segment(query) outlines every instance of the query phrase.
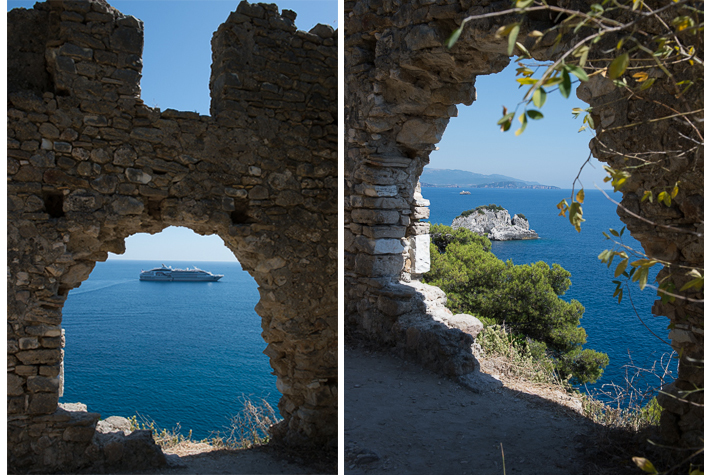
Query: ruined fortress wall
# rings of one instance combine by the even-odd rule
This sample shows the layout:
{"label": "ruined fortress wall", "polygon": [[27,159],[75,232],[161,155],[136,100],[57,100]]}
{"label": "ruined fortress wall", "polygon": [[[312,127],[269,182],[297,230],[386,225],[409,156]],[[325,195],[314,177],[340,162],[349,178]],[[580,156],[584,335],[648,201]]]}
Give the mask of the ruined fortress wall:
{"label": "ruined fortress wall", "polygon": [[[505,40],[494,36],[504,20],[490,18],[468,23],[456,45],[450,51],[442,45],[466,16],[501,10],[508,5],[483,1],[436,0],[416,2],[360,0],[345,2],[345,131],[346,149],[345,178],[345,210],[346,330],[395,348],[432,368],[454,376],[476,369],[466,335],[448,326],[441,290],[418,283],[418,275],[428,270],[428,224],[419,221],[428,217],[428,201],[421,196],[417,180],[451,118],[457,115],[456,103],[469,105],[476,99],[475,76],[500,72],[508,63]],[[654,166],[635,170],[636,179],[625,186],[623,204],[655,223],[683,228],[685,232],[675,232],[642,222],[619,210],[621,218],[650,255],[678,264],[702,267],[702,185],[702,147],[692,154],[656,154],[652,159],[661,161]],[[688,150],[678,133],[691,137],[693,130],[677,121],[602,134],[601,129],[629,124],[668,113],[646,99],[629,101],[608,81],[598,78],[582,86],[577,94],[598,109],[595,122],[603,143],[621,152],[613,155],[598,144],[591,147],[596,157],[619,166],[625,154],[659,150]],[[667,389],[673,394],[703,386],[702,360],[703,338],[701,305],[677,299],[674,303],[654,305],[654,312],[669,317],[674,326],[670,334],[674,347],[690,357],[681,363],[677,382]],[[696,445],[702,433],[702,407],[662,396],[664,432],[669,442]],[[671,206],[638,203],[642,190],[653,189],[656,194],[681,179],[682,189]],[[547,18],[530,18],[522,25],[519,38],[525,38],[526,31],[548,29]],[[537,59],[555,58],[551,40],[533,51]],[[702,108],[702,94],[688,98],[695,109]],[[676,289],[688,280],[676,271]],[[694,403],[702,399],[702,392],[693,394]]]}
{"label": "ruined fortress wall", "polygon": [[[686,120],[657,120],[673,113],[661,104],[675,104],[674,110],[697,110],[703,108],[703,89],[696,88],[683,95],[683,103],[675,98],[675,91],[671,81],[661,78],[652,89],[626,101],[620,90],[605,78],[594,78],[577,89],[578,97],[593,106],[593,118],[597,127],[597,137],[590,144],[593,154],[614,168],[639,167],[622,187],[623,197],[617,213],[630,232],[642,245],[646,254],[651,258],[671,263],[660,271],[657,280],[674,284],[668,290],[695,300],[680,298],[664,303],[659,299],[654,303],[653,313],[670,319],[668,338],[678,355],[678,378],[663,388],[657,399],[663,408],[661,426],[667,443],[691,446],[703,446],[703,392],[696,389],[703,388],[704,334],[703,291],[678,292],[692,277],[687,275],[690,268],[702,269],[704,265],[703,228],[704,151],[702,146],[695,146],[702,137],[702,122],[692,115]],[[679,190],[670,207],[658,201],[642,200],[645,191],[652,191],[654,198],[662,191],[670,193],[677,183]],[[680,81],[687,78],[688,71],[676,70],[672,74]]]}
{"label": "ruined fortress wall", "polygon": [[105,261],[108,252],[124,253],[126,237],[139,232],[156,233],[168,226],[185,226],[200,234],[218,234],[258,284],[261,298],[256,310],[261,317],[266,349],[282,396],[278,407],[285,420],[274,429],[274,436],[292,445],[333,445],[337,439],[337,56],[336,33],[322,24],[308,32],[296,31],[293,11],[280,14],[275,6],[242,2],[213,36],[212,116],[147,107],[140,98],[143,38],[143,22],[121,13],[102,0],[39,3],[34,9],[9,12],[8,103],[8,456],[10,468],[43,471],[128,467],[132,461],[115,459],[116,452],[98,440],[95,428],[99,414],[58,409],[63,351],[71,351],[71,335],[61,336],[62,308],[69,291],[87,279],[97,261]]}

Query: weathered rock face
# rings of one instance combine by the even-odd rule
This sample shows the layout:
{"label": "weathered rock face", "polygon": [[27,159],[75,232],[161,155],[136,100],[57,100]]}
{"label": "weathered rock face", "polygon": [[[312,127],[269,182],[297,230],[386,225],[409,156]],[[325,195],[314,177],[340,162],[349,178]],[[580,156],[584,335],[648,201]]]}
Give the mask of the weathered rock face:
{"label": "weathered rock face", "polygon": [[293,445],[329,445],[337,441],[337,48],[335,31],[320,24],[309,33],[295,30],[293,12],[279,13],[275,5],[242,3],[213,36],[212,116],[146,107],[140,98],[139,82],[142,68],[143,23],[121,13],[103,1],[84,1],[37,3],[34,9],[10,12],[9,44],[21,46],[9,48],[8,141],[8,276],[8,459],[11,470],[73,471],[99,465],[102,456],[89,450],[98,414],[68,415],[57,407],[63,358],[62,308],[69,292],[87,278],[97,261],[105,261],[108,252],[124,253],[126,237],[139,232],[156,233],[168,226],[185,226],[200,234],[218,234],[258,284],[261,298],[256,310],[261,317],[266,348],[282,397],[278,406],[284,419],[274,435]]}
{"label": "weathered rock face", "polygon": [[[428,225],[418,221],[428,217],[428,203],[419,192],[418,179],[450,118],[457,115],[456,103],[472,104],[476,96],[474,85],[477,75],[499,73],[508,63],[505,40],[494,35],[504,20],[493,17],[468,23],[456,45],[449,50],[442,45],[466,16],[505,9],[508,5],[482,1],[392,2],[357,0],[345,2],[345,103],[346,151],[345,174],[345,212],[346,326],[382,344],[403,346],[402,330],[408,322],[420,322],[412,332],[421,341],[426,321],[437,332],[425,309],[413,310],[413,300],[428,305],[433,302],[418,295],[426,289],[413,285],[419,274],[429,269],[423,257]],[[635,170],[636,179],[625,185],[623,205],[632,212],[682,231],[650,225],[619,210],[630,231],[643,245],[649,255],[677,264],[702,267],[703,177],[702,146],[691,155],[680,152],[644,154],[651,151],[688,150],[681,137],[693,137],[693,126],[671,121],[644,122],[643,128],[623,127],[669,114],[667,110],[647,98],[628,99],[607,80],[597,75],[577,90],[579,97],[593,105],[599,141],[592,144],[594,156],[618,166],[629,156],[658,162]],[[655,313],[668,316],[676,326],[670,335],[675,348],[684,350],[677,382],[668,390],[673,394],[703,387],[702,356],[703,343],[702,304],[678,299],[673,303],[654,305]],[[693,403],[671,404],[671,397],[658,398],[665,409],[662,424],[670,442],[700,446],[703,423],[700,390],[690,397]],[[463,367],[450,363],[468,350],[459,345],[460,353],[441,351],[436,356],[427,345],[410,345],[409,355],[436,369]],[[644,189],[667,190],[679,179],[684,185],[671,206],[639,202]],[[552,27],[542,16],[522,23],[519,38],[525,38],[529,30]],[[551,41],[532,52],[538,60],[554,59],[558,51]],[[688,111],[702,109],[702,88],[697,88],[681,108]],[[408,298],[389,289],[410,282],[416,294]],[[674,105],[672,84],[663,85],[664,103]],[[673,279],[679,289],[689,278],[676,272]],[[694,46],[702,58],[702,43]],[[611,49],[617,40],[608,37]],[[675,77],[684,78],[681,69]]]}
{"label": "weathered rock face", "polygon": [[[704,268],[703,224],[704,146],[693,147],[702,131],[703,123],[697,115],[689,114],[687,121],[673,122],[659,119],[668,115],[666,109],[658,104],[677,104],[677,110],[690,111],[703,109],[703,89],[699,88],[687,91],[682,102],[674,98],[673,85],[663,78],[663,83],[629,100],[623,99],[622,93],[607,79],[595,76],[576,90],[578,97],[593,106],[598,139],[590,143],[594,156],[618,169],[628,166],[638,166],[623,188],[623,198],[617,213],[633,236],[641,243],[647,256],[671,263],[659,272],[658,279],[668,279],[678,290],[692,278],[687,275],[687,268]],[[680,356],[678,362],[678,378],[658,395],[658,402],[664,409],[660,423],[667,443],[701,447],[703,443],[703,392],[696,389],[704,387],[704,332],[703,291],[682,292],[691,299],[679,298],[667,303],[657,300],[653,307],[653,314],[669,317],[671,325],[668,337],[674,349]],[[679,191],[670,206],[657,202],[641,202],[644,191],[652,191],[655,196],[661,191],[670,189],[679,182]],[[677,68],[672,71],[678,82],[687,78],[687,71]],[[700,43],[694,46],[702,56],[703,47]]]}
{"label": "weathered rock face", "polygon": [[487,235],[488,239],[498,241],[538,239],[538,234],[534,231],[529,229],[529,223],[526,218],[517,214],[511,219],[508,210],[481,209],[465,216],[461,215],[454,219],[451,226],[453,229],[464,228],[468,229],[480,235]]}

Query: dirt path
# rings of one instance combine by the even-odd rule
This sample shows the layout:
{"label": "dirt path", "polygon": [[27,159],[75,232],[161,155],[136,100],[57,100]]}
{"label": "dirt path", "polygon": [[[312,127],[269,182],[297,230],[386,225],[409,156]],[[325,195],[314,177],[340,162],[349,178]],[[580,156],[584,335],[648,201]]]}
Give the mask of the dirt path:
{"label": "dirt path", "polygon": [[[211,475],[226,474],[243,475],[302,474],[314,474],[336,473],[333,469],[319,469],[317,465],[330,466],[326,464],[318,464],[314,467],[306,465],[296,458],[289,460],[271,447],[262,447],[240,450],[213,450],[209,445],[196,443],[191,447],[181,446],[182,455],[170,454],[166,453],[168,466],[155,470],[128,472],[120,472],[120,475],[150,475],[154,474],[177,475]],[[113,475],[119,475],[118,471]]]}
{"label": "dirt path", "polygon": [[567,475],[580,472],[586,437],[593,425],[570,410],[540,398],[502,387],[488,389],[477,393],[450,380],[442,378],[416,365],[382,353],[345,347],[345,470],[350,474],[406,473],[411,474],[454,474],[503,475],[502,443],[505,459],[505,474]]}

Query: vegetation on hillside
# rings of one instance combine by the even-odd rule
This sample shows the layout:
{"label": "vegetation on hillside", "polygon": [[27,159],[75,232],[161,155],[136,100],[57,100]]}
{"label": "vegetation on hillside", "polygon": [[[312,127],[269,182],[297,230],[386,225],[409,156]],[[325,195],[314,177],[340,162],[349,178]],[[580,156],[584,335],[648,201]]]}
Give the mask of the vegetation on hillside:
{"label": "vegetation on hillside", "polygon": [[466,217],[476,212],[480,214],[484,214],[484,210],[497,211],[503,211],[506,209],[496,204],[490,204],[484,205],[479,206],[474,209],[472,209],[462,212],[458,217]]}
{"label": "vegetation on hillside", "polygon": [[600,378],[609,360],[606,354],[582,348],[586,340],[586,331],[579,325],[585,308],[577,301],[566,302],[560,298],[570,286],[569,273],[556,263],[551,267],[543,262],[527,265],[514,265],[511,261],[503,262],[490,252],[491,244],[488,239],[463,228],[455,230],[443,225],[433,225],[431,229],[432,242],[431,255],[431,271],[423,276],[426,282],[441,288],[446,292],[448,301],[447,306],[456,313],[466,313],[476,315],[485,325],[504,324],[514,337],[524,342],[533,358],[549,357],[552,363],[551,369],[563,379],[567,379],[576,384],[593,382]]}

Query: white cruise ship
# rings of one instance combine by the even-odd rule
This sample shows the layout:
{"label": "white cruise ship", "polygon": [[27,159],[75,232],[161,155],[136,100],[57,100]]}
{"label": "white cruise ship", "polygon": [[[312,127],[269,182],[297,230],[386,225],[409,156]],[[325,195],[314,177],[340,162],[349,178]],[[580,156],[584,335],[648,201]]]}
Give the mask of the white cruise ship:
{"label": "white cruise ship", "polygon": [[193,269],[174,269],[164,264],[160,267],[145,271],[141,271],[139,279],[143,281],[187,282],[208,282],[217,281],[223,277],[223,275],[216,274],[193,267]]}

